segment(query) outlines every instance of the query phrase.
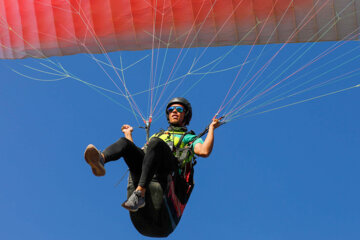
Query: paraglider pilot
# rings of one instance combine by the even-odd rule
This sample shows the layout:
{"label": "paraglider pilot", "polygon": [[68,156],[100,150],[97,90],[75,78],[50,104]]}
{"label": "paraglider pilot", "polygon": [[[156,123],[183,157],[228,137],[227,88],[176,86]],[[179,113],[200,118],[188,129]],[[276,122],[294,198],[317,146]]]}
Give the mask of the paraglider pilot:
{"label": "paraglider pilot", "polygon": [[[219,119],[213,119],[209,127],[207,137],[204,141],[196,136],[193,132],[188,133],[185,126],[189,124],[192,116],[192,109],[191,104],[184,98],[178,97],[173,99],[167,104],[166,111],[166,115],[170,126],[167,131],[163,131],[152,136],[142,149],[138,147],[133,143],[132,132],[134,128],[126,124],[121,127],[124,136],[101,152],[92,144],[88,145],[85,151],[85,160],[90,165],[95,176],[105,176],[105,170],[104,165],[111,161],[115,161],[123,157],[131,173],[138,177],[138,183],[136,189],[122,205],[125,208],[132,212],[134,212],[145,206],[145,193],[149,183],[155,174],[160,176],[168,174],[179,169],[196,154],[201,157],[208,157],[212,151],[214,142],[214,131],[219,125]],[[185,159],[178,159],[182,157],[176,156],[176,149],[180,149],[186,146],[190,146],[190,154],[186,154]]]}

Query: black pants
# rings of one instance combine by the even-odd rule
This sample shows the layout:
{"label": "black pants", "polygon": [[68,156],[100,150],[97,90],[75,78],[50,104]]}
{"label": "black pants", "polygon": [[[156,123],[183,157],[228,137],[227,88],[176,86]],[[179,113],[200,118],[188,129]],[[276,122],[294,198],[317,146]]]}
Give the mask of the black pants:
{"label": "black pants", "polygon": [[177,160],[171,151],[170,147],[160,138],[153,137],[150,141],[145,154],[142,149],[138,147],[132,142],[125,138],[121,138],[116,142],[108,147],[103,151],[105,158],[105,163],[112,161],[115,161],[123,157],[127,165],[132,173],[140,177],[138,185],[146,188],[148,184],[151,180],[155,173],[160,176],[166,176],[170,173],[178,168],[178,164]]}

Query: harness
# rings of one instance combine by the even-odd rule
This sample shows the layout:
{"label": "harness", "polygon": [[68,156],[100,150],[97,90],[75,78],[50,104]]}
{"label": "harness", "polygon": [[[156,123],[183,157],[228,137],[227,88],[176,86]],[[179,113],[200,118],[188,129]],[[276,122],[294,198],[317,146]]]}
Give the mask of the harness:
{"label": "harness", "polygon": [[[192,131],[187,131],[186,127],[176,127],[170,126],[167,131],[161,130],[150,138],[156,137],[162,139],[170,148],[177,160],[178,160],[179,168],[183,169],[194,165],[195,160],[195,156],[192,145],[194,141],[189,142],[187,143],[183,142],[184,138],[189,134],[194,135],[196,134]],[[146,151],[146,145],[145,148]]]}
{"label": "harness", "polygon": [[[166,237],[175,229],[181,218],[194,187],[194,166],[196,162],[192,146],[195,141],[206,133],[208,128],[200,134],[195,137],[189,142],[185,144],[183,140],[189,134],[196,135],[192,130],[188,132],[186,128],[171,127],[167,131],[162,130],[151,137],[158,137],[168,144],[174,155],[178,160],[179,166],[178,171],[173,171],[167,175],[167,181],[163,183],[159,181],[151,181],[148,187],[147,194],[150,194],[151,200],[143,208],[136,212],[130,212],[131,219],[136,229],[143,235],[153,237]],[[129,174],[128,193],[129,197],[136,188]],[[146,143],[143,150],[146,151],[147,145]]]}
{"label": "harness", "polygon": [[[194,141],[186,143],[183,141],[187,134],[195,135],[194,131],[187,131],[186,127],[176,127],[170,126],[167,131],[161,130],[150,138],[156,137],[162,139],[169,146],[175,157],[178,161],[178,170],[170,174],[172,180],[175,185],[175,189],[173,189],[181,203],[185,205],[189,198],[194,186],[193,178],[194,174],[194,168],[193,168],[196,163],[196,158],[192,146]],[[144,151],[146,151],[147,143],[144,148]]]}

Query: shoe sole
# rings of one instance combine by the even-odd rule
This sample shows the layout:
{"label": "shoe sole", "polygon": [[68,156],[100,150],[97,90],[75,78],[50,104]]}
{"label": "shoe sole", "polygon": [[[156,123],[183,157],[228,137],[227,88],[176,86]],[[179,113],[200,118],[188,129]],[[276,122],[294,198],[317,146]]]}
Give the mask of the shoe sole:
{"label": "shoe sole", "polygon": [[142,206],[141,204],[137,209],[132,209],[126,206],[125,207],[126,200],[124,203],[123,202],[121,206],[130,211],[131,212],[137,212],[138,210],[139,209],[145,207],[145,202]]}
{"label": "shoe sole", "polygon": [[96,176],[104,176],[105,174],[105,169],[103,165],[100,162],[99,152],[94,145],[90,144],[89,144],[86,149],[84,155],[86,162],[91,166],[93,174]]}

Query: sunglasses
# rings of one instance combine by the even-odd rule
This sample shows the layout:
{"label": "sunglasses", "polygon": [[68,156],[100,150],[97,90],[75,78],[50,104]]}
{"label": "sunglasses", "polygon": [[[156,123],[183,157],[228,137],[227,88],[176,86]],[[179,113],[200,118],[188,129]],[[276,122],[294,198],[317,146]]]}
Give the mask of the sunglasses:
{"label": "sunglasses", "polygon": [[167,111],[169,113],[173,112],[175,110],[180,113],[182,113],[184,110],[184,108],[180,106],[172,106],[168,108]]}

